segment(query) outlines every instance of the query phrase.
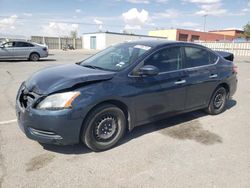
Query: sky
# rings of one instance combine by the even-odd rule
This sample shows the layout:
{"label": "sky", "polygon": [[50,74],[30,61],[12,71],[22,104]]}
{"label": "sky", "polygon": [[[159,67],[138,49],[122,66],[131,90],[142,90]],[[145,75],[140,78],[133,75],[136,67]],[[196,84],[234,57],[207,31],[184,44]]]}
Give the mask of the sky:
{"label": "sky", "polygon": [[232,28],[242,29],[244,25],[250,22],[250,0],[0,0],[0,36],[11,35],[18,35],[29,36],[33,35],[52,36],[69,36],[71,31],[77,31],[79,36],[85,33],[101,31],[120,32],[127,31],[125,32],[140,34],[147,34],[149,30],[159,29],[180,28],[204,31],[204,21],[206,18],[205,31],[221,29]]}

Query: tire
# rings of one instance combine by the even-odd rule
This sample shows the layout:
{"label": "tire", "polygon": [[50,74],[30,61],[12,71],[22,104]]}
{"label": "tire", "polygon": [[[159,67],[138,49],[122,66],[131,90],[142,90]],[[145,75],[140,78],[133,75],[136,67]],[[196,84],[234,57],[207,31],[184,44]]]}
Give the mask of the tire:
{"label": "tire", "polygon": [[207,106],[206,112],[211,115],[216,115],[222,113],[225,109],[225,105],[226,107],[228,93],[226,89],[224,87],[220,86],[216,88],[213,94],[208,107]]}
{"label": "tire", "polygon": [[29,60],[32,61],[38,61],[40,59],[40,55],[37,53],[31,53],[29,57]]}
{"label": "tire", "polygon": [[100,151],[107,150],[113,147],[123,136],[125,132],[126,128],[126,118],[124,113],[121,109],[114,105],[110,104],[103,104],[93,110],[88,116],[84,124],[83,123],[84,128],[81,135],[81,139],[83,143],[92,150],[95,151]]}

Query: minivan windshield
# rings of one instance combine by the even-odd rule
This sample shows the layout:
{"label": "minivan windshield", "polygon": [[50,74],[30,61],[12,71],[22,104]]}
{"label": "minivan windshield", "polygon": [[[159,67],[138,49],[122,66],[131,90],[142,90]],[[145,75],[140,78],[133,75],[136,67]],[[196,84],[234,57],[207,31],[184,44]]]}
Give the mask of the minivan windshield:
{"label": "minivan windshield", "polygon": [[139,45],[131,43],[124,43],[118,45],[112,46],[106,49],[87,59],[81,62],[80,65],[91,68],[95,69],[99,69],[111,71],[119,71],[127,67],[131,64],[142,55],[152,47],[141,45]]}

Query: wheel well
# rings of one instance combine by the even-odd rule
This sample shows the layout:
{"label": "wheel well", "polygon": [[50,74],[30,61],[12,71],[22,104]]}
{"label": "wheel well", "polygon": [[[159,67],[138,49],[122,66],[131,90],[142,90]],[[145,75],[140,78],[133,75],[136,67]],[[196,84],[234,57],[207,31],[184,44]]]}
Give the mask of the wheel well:
{"label": "wheel well", "polygon": [[131,124],[131,120],[129,111],[127,105],[126,106],[123,102],[116,100],[108,100],[97,104],[90,109],[86,115],[83,121],[81,129],[79,136],[80,139],[80,136],[84,128],[84,124],[86,120],[86,119],[93,110],[99,106],[105,104],[112,104],[116,106],[121,109],[124,113],[127,121],[127,125],[126,129],[129,130],[131,130],[132,129]]}
{"label": "wheel well", "polygon": [[37,52],[31,52],[29,56],[29,57],[33,54],[37,54],[40,58],[40,54]]}
{"label": "wheel well", "polygon": [[230,88],[228,84],[226,83],[221,83],[221,85],[220,83],[218,87],[221,86],[225,88],[227,92],[228,95],[230,91]]}

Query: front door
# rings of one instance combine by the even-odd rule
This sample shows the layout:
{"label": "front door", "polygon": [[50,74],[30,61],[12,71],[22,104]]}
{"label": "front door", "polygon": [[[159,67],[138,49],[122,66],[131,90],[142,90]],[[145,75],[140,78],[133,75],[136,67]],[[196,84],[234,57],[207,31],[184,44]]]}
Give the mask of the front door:
{"label": "front door", "polygon": [[160,72],[157,76],[141,77],[135,78],[135,85],[137,88],[141,88],[135,101],[136,116],[139,122],[144,122],[161,119],[173,113],[177,113],[183,110],[185,106],[186,92],[186,84],[187,86],[186,78],[187,76],[186,71],[180,70],[182,66],[182,53],[180,47],[169,47],[157,51],[144,61],[143,66],[148,65],[152,65],[158,68]]}
{"label": "front door", "polygon": [[13,56],[13,44],[15,43],[11,42],[8,42],[4,44],[0,47],[0,59],[12,58]]}

